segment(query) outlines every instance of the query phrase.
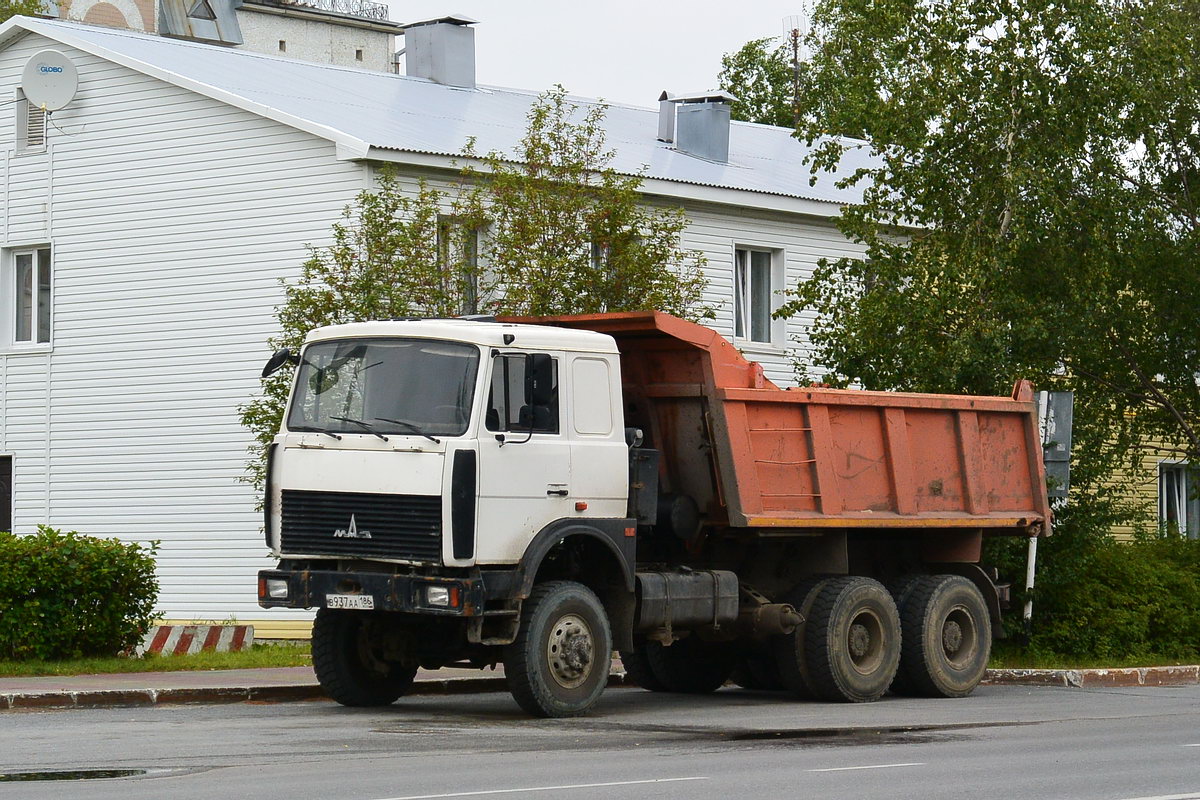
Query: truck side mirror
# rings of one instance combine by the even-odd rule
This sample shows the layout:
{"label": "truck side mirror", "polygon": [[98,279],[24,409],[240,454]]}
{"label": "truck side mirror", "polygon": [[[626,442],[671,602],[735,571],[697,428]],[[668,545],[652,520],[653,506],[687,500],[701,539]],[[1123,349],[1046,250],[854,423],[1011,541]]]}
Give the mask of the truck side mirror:
{"label": "truck side mirror", "polygon": [[544,353],[531,353],[526,356],[525,385],[525,404],[536,406],[547,406],[552,404],[554,400],[554,366],[552,357]]}
{"label": "truck side mirror", "polygon": [[300,359],[298,355],[291,353],[290,348],[284,347],[275,352],[265,365],[262,372],[262,378],[266,378],[278,371],[287,363],[298,364]]}

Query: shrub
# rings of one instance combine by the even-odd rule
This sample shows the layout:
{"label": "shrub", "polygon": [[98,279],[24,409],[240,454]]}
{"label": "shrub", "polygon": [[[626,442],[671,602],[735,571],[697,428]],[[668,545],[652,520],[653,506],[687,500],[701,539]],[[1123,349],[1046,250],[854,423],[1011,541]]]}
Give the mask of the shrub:
{"label": "shrub", "polygon": [[[1069,515],[1056,526],[1055,534],[1039,544],[1037,583],[1033,592],[1034,612],[1028,643],[1030,654],[1041,657],[1062,656],[1081,659],[1158,660],[1196,659],[1200,654],[1200,542],[1175,536],[1144,535],[1127,544],[1116,541],[1090,519],[1071,519]],[[992,556],[1005,575],[1024,578],[1024,542],[1013,542],[993,549]],[[1016,590],[1008,624],[1010,633],[1020,630],[1024,591]]]}
{"label": "shrub", "polygon": [[158,542],[142,545],[111,539],[100,539],[40,526],[37,533],[26,537],[0,532],[0,656],[0,660],[53,659],[115,655],[136,645],[151,624],[158,593],[155,564]]}

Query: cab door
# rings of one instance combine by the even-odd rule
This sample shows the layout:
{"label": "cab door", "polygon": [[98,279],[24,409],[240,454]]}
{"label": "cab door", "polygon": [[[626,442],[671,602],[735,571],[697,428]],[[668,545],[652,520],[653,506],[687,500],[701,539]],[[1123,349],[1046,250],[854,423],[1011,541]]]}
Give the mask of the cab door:
{"label": "cab door", "polygon": [[479,446],[479,494],[476,562],[489,563],[517,563],[533,536],[550,522],[573,515],[574,502],[571,484],[571,446],[566,435],[559,389],[564,359],[562,353],[505,352],[497,352],[492,357]]}

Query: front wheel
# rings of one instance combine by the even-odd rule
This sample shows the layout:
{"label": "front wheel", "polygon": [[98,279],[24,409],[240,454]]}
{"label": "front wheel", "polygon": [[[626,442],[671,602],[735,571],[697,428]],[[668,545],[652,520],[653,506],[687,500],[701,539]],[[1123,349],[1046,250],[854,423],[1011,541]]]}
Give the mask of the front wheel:
{"label": "front wheel", "polygon": [[592,590],[574,581],[554,581],[538,585],[523,605],[520,626],[516,639],[506,647],[504,658],[505,673],[510,691],[519,705],[530,714],[541,717],[564,717],[582,714],[595,704],[606,686],[611,664],[611,633],[603,606]]}
{"label": "front wheel", "polygon": [[332,699],[345,706],[364,707],[390,705],[411,687],[417,669],[415,662],[407,665],[384,657],[384,641],[389,620],[379,613],[320,608],[317,613],[312,633],[312,659],[315,673],[322,688]]}

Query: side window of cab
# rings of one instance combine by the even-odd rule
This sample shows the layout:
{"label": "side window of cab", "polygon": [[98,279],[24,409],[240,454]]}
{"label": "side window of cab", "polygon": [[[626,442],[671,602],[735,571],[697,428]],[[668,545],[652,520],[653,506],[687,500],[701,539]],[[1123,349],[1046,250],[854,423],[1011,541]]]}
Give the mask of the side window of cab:
{"label": "side window of cab", "polygon": [[561,430],[558,385],[558,361],[548,354],[500,353],[493,356],[488,405],[485,420],[485,429],[495,432],[517,432],[558,434]]}

